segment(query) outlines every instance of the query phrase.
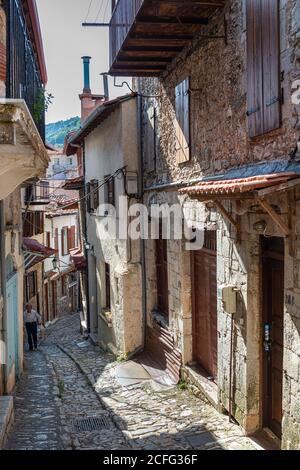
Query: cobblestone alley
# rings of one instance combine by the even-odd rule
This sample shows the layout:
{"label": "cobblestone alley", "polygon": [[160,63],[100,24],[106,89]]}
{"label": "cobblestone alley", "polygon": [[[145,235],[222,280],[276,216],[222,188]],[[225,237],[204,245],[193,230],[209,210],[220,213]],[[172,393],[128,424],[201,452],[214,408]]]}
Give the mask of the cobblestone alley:
{"label": "cobblestone alley", "polygon": [[[33,449],[37,450],[54,449],[103,449],[107,450],[144,449],[150,450],[217,449],[254,449],[252,442],[244,435],[239,427],[228,422],[228,417],[220,415],[209,405],[192,395],[189,390],[181,390],[177,387],[157,392],[148,382],[138,386],[121,387],[114,376],[114,371],[119,364],[113,361],[113,357],[100,351],[88,342],[84,342],[79,332],[79,317],[74,315],[61,318],[51,330],[38,352],[26,354],[26,371],[16,390],[15,397],[15,422],[6,445],[6,449]],[[94,430],[90,426],[89,417],[94,419]]]}

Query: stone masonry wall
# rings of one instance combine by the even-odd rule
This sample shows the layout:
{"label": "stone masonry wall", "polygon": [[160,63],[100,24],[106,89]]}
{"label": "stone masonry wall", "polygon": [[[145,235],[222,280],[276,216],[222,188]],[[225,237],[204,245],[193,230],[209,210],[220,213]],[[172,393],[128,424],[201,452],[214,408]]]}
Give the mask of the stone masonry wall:
{"label": "stone masonry wall", "polygon": [[[140,91],[146,95],[157,95],[156,99],[144,98],[144,102],[155,103],[157,108],[156,163],[155,171],[143,173],[145,188],[177,181],[184,181],[224,172],[243,165],[288,158],[293,152],[299,139],[300,123],[300,106],[291,104],[292,83],[300,77],[300,3],[296,0],[280,0],[281,65],[283,96],[281,128],[252,140],[248,139],[247,118],[246,34],[245,1],[234,0],[226,2],[225,15],[227,30],[227,44],[221,39],[196,39],[170,66],[164,77],[160,79],[143,79],[139,81]],[[261,209],[248,207],[240,212],[241,229],[240,238],[226,220],[212,213],[218,228],[217,252],[217,286],[230,282],[238,287],[238,311],[234,318],[233,371],[233,415],[250,433],[262,426],[262,382],[262,313],[260,236],[253,228],[254,223],[263,218],[267,223],[266,235],[283,236],[279,229]],[[300,413],[299,403],[300,325],[299,321],[300,301],[299,267],[300,263],[300,231],[296,220],[299,215],[299,203],[293,203],[296,212],[288,218],[287,194],[283,193],[279,196],[268,199],[275,204],[286,223],[291,223],[291,227],[294,250],[290,249],[290,241],[286,238],[285,271],[284,351],[283,420],[283,448],[299,448]],[[183,353],[184,364],[192,360],[192,331],[190,255],[184,252],[183,245],[171,240],[168,244],[170,319],[170,328],[174,334],[176,345]],[[191,125],[191,158],[189,162],[178,165],[176,161],[174,117],[175,86],[187,77],[190,77]],[[218,376],[219,400],[225,408],[229,409],[229,379],[231,318],[223,310],[222,302],[218,299]],[[146,190],[145,202],[149,204],[165,198],[170,204],[179,199],[185,207],[190,205],[190,220],[212,221],[207,211],[201,203],[190,202],[184,198],[178,198],[175,190],[162,198],[160,191]],[[156,307],[155,243],[149,240],[146,244],[148,316],[151,325],[150,311]],[[224,12],[218,12],[208,26],[203,28],[202,34],[224,34]],[[241,209],[226,203],[228,211]],[[291,198],[294,202],[300,195],[296,192]],[[298,158],[297,154],[290,158]]]}

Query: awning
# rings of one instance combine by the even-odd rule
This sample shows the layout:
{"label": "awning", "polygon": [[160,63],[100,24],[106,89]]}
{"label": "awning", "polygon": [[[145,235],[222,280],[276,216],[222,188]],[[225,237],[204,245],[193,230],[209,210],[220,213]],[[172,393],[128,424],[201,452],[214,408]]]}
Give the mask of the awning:
{"label": "awning", "polygon": [[87,265],[85,256],[84,255],[81,250],[70,251],[71,259],[71,261],[74,265],[76,270],[80,271],[85,269]]}
{"label": "awning", "polygon": [[62,271],[60,271],[56,273],[52,276],[50,277],[50,281],[55,281],[64,276],[72,273],[76,271],[75,267],[71,266],[70,267]]}
{"label": "awning", "polygon": [[288,173],[280,173],[242,178],[213,180],[206,180],[195,185],[181,189],[178,191],[183,194],[187,194],[192,197],[208,198],[212,197],[214,199],[220,197],[222,198],[227,196],[231,197],[242,194],[248,193],[265,188],[273,187],[297,178],[299,185],[300,183],[300,178],[296,173],[290,172]]}
{"label": "awning", "polygon": [[238,232],[240,231],[239,219],[228,212],[223,203],[225,199],[236,200],[241,200],[252,199],[257,201],[265,212],[269,215],[285,236],[289,236],[291,227],[286,222],[276,211],[272,205],[267,201],[266,197],[280,191],[287,191],[300,184],[300,175],[296,172],[280,172],[276,173],[256,175],[247,177],[226,179],[226,177],[206,179],[195,185],[186,187],[179,190],[179,193],[186,194],[192,198],[205,203],[213,203],[219,211],[231,224],[235,226]]}
{"label": "awning", "polygon": [[84,186],[84,180],[83,176],[79,176],[71,179],[67,179],[65,183],[62,187],[62,189],[67,190],[79,190],[83,188]]}
{"label": "awning", "polygon": [[47,247],[41,244],[36,240],[29,238],[23,238],[23,245],[25,265],[25,271],[36,265],[42,262],[46,259],[56,254],[57,250]]}

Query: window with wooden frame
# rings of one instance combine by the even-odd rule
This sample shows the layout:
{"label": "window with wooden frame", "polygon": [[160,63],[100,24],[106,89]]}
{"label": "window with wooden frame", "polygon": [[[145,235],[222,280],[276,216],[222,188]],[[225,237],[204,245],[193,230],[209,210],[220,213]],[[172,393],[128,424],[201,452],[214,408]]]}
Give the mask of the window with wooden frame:
{"label": "window with wooden frame", "polygon": [[160,221],[159,238],[156,242],[156,262],[157,284],[157,307],[160,313],[161,313],[167,317],[169,316],[169,301],[168,278],[168,246],[167,239],[163,239],[162,232],[162,218]]}
{"label": "window with wooden frame", "polygon": [[69,251],[68,246],[68,227],[63,227],[61,231],[61,248],[62,256],[64,256],[68,255]]}
{"label": "window with wooden frame", "polygon": [[111,308],[111,286],[110,269],[110,265],[107,263],[105,263],[105,287],[106,299],[105,297],[106,304],[106,308],[109,309]]}
{"label": "window with wooden frame", "polygon": [[105,191],[104,195],[105,201],[104,199],[105,204],[108,204],[114,206],[115,204],[115,182],[114,177],[113,177],[109,175],[105,176],[105,180],[107,180],[107,182],[105,185]]}
{"label": "window with wooden frame", "polygon": [[190,146],[190,99],[189,82],[189,78],[187,78],[177,85],[175,89],[175,114],[176,116],[174,126],[175,124],[176,140],[176,160],[178,164],[186,162],[190,160],[191,151]]}
{"label": "window with wooden frame", "polygon": [[29,302],[32,298],[36,296],[37,292],[37,272],[35,271],[28,273],[26,276],[25,286],[26,290],[25,294],[26,298],[26,302]]}
{"label": "window with wooden frame", "polygon": [[249,137],[253,138],[281,127],[281,109],[282,99],[280,81],[280,35],[279,12],[279,0],[247,0],[247,83],[248,106],[247,113]]}
{"label": "window with wooden frame", "polygon": [[88,213],[95,213],[97,210],[99,206],[99,181],[94,179],[90,181],[87,185],[87,209]]}
{"label": "window with wooden frame", "polygon": [[155,171],[156,167],[157,155],[157,106],[155,102],[149,102],[149,100],[145,100],[143,115],[143,129],[142,148],[144,167],[147,172],[151,172]]}

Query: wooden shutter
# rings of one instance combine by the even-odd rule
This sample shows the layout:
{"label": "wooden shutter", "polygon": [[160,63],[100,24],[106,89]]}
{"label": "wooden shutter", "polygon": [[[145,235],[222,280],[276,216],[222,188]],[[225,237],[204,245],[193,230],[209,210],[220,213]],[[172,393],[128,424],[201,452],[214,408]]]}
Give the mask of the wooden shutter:
{"label": "wooden shutter", "polygon": [[189,84],[189,79],[187,78],[178,85],[176,86],[175,93],[175,105],[176,117],[175,121],[176,139],[176,157],[177,163],[183,163],[190,160],[190,107]]}
{"label": "wooden shutter", "polygon": [[156,261],[157,283],[157,307],[161,313],[167,316],[169,315],[169,301],[168,278],[168,249],[167,240],[162,238],[162,221],[160,219],[159,238],[156,242]]}
{"label": "wooden shutter", "polygon": [[70,230],[71,230],[71,249],[74,249],[76,246],[76,227],[74,226],[72,226]]}
{"label": "wooden shutter", "polygon": [[280,55],[279,32],[279,0],[247,0],[247,64],[248,86],[247,92],[248,96],[248,111],[247,109],[249,136],[254,137],[271,131],[280,127],[281,123],[281,104],[280,81]]}
{"label": "wooden shutter", "polygon": [[58,252],[59,248],[59,237],[58,228],[56,228],[55,231],[55,250],[57,250]]}

